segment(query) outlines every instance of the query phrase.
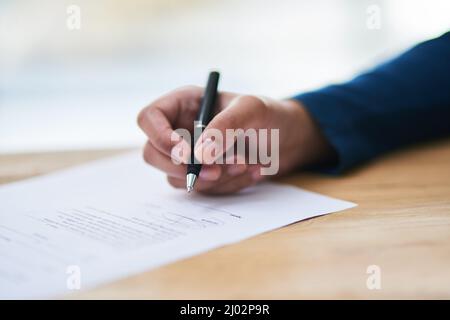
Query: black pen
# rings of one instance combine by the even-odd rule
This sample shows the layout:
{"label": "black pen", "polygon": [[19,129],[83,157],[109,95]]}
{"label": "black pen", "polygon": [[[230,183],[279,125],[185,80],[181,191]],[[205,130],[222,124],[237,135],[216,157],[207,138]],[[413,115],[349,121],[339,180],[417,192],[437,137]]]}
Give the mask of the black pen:
{"label": "black pen", "polygon": [[203,96],[194,129],[194,133],[191,140],[191,157],[190,162],[187,166],[186,185],[187,191],[190,192],[193,190],[196,180],[200,172],[202,164],[195,160],[194,152],[195,142],[195,133],[199,130],[203,131],[213,117],[215,102],[216,102],[217,90],[219,78],[219,73],[214,71],[210,72],[205,90],[204,96]]}

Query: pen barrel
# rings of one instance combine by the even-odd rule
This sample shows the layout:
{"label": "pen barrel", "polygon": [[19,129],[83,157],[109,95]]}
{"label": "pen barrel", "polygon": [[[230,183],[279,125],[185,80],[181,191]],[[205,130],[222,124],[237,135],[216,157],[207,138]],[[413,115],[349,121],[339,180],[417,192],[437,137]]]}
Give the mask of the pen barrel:
{"label": "pen barrel", "polygon": [[[194,153],[195,139],[194,135],[192,135],[191,138],[191,150],[190,161],[188,165],[187,166],[187,174],[192,173],[198,176],[201,169],[201,164],[195,157]],[[197,130],[201,130],[202,133],[203,129],[204,128],[196,128]]]}
{"label": "pen barrel", "polygon": [[219,73],[215,71],[210,72],[205,90],[204,96],[203,96],[200,107],[197,119],[198,123],[203,126],[206,126],[213,117],[214,107],[216,100],[217,94],[217,90],[219,78]]}
{"label": "pen barrel", "polygon": [[194,133],[191,137],[191,157],[190,162],[187,166],[187,174],[192,173],[198,176],[200,172],[201,168],[201,163],[195,158],[194,153],[194,148],[196,141],[196,132],[198,137],[204,129],[212,118],[216,101],[218,84],[219,78],[219,73],[215,71],[209,73],[207,84],[204,95],[201,102],[196,124],[194,128]]}
{"label": "pen barrel", "polygon": [[187,172],[185,173],[189,174],[191,173],[196,175],[197,176],[198,176],[201,170],[202,165],[200,164],[188,164],[187,167]]}

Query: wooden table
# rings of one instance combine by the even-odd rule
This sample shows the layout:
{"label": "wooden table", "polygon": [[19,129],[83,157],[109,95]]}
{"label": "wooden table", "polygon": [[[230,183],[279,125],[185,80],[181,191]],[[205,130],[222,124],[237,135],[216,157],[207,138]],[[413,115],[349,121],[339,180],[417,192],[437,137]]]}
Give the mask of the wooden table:
{"label": "wooden table", "polygon": [[[338,213],[303,221],[259,236],[107,285],[71,296],[75,298],[114,298],[237,299],[370,298],[450,298],[450,141],[446,140],[394,153],[342,177],[330,177],[309,173],[296,174],[282,181],[307,189],[358,203],[358,207]],[[14,155],[0,155],[0,183],[6,183],[119,153],[125,150],[110,150]],[[381,290],[368,290],[366,283],[369,276],[366,272],[369,265],[379,266],[381,271]]]}

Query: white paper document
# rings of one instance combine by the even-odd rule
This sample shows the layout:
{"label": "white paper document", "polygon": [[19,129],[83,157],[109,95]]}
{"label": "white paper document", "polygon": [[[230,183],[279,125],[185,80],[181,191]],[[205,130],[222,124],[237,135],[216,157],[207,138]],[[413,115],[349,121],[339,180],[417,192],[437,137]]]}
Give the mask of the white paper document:
{"label": "white paper document", "polygon": [[88,288],[166,264],[262,233],[304,219],[353,207],[353,203],[331,198],[290,186],[273,183],[265,183],[231,196],[211,197],[174,189],[167,183],[164,174],[143,163],[142,157],[136,153],[94,162],[64,171],[15,183],[0,187],[0,298],[49,298]]}

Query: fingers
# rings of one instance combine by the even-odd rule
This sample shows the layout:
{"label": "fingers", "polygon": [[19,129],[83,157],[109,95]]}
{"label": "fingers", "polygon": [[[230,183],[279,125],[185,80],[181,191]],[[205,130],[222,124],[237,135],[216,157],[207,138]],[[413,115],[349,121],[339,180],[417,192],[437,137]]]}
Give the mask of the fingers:
{"label": "fingers", "polygon": [[[171,150],[175,143],[171,139],[174,127],[189,128],[192,124],[195,118],[203,91],[202,88],[192,86],[179,89],[172,92],[155,101],[141,111],[138,116],[138,123],[141,128],[146,134],[151,144],[163,154],[170,156]],[[179,121],[186,122],[184,126],[180,126]]]}
{"label": "fingers", "polygon": [[[170,139],[174,129],[184,128],[191,132],[197,115],[204,89],[196,86],[186,86],[173,91],[165,95],[153,102],[139,113],[137,121],[139,125],[153,145],[161,152],[170,156],[171,149],[175,143]],[[231,93],[221,92],[218,98],[218,103],[217,112],[226,107],[235,95]]]}
{"label": "fingers", "polygon": [[[202,176],[202,172],[206,172],[202,168],[201,175],[197,180],[194,187],[196,191],[200,191],[205,190],[211,188],[218,183],[219,178],[220,174],[213,177],[212,176],[207,179],[203,174]],[[172,176],[167,176],[168,181],[173,187],[178,188],[185,189],[186,187],[186,177],[181,178]]]}
{"label": "fingers", "polygon": [[[195,186],[195,190],[198,192],[208,194],[226,194],[236,192],[247,187],[254,185],[256,182],[253,178],[250,172],[246,172],[246,173],[228,180],[210,181],[198,181]],[[166,177],[171,185],[177,188],[185,188],[186,184],[185,179],[180,179],[173,177]]]}
{"label": "fingers", "polygon": [[[150,141],[148,141],[144,148],[143,154],[145,162],[151,165],[164,172],[169,176],[179,179],[186,179],[186,173],[187,169],[185,164],[178,163],[174,163],[171,158],[166,155],[162,153],[152,145]],[[211,166],[204,166],[200,173],[200,179],[207,181],[213,181],[218,180],[221,175],[222,171],[221,167],[218,165],[213,165]]]}
{"label": "fingers", "polygon": [[[195,186],[195,191],[207,194],[215,194],[215,195],[232,193],[251,186],[261,181],[265,177],[260,175],[260,166],[233,165],[221,166],[224,167],[228,167],[227,170],[223,170],[220,178],[210,181],[206,181],[200,177]],[[186,182],[185,178],[172,177],[168,176],[167,178],[169,183],[176,188],[186,188]],[[238,169],[229,170],[234,166],[239,166],[238,171],[231,172]]]}
{"label": "fingers", "polygon": [[231,101],[228,107],[214,117],[204,131],[198,140],[195,146],[195,155],[197,159],[202,159],[202,162],[208,163],[212,163],[222,155],[234,143],[235,137],[233,141],[227,141],[225,147],[222,141],[215,141],[219,133],[226,141],[226,129],[243,129],[244,131],[250,128],[257,129],[266,127],[269,120],[268,113],[268,109],[264,101],[257,97],[251,96],[239,96]]}
{"label": "fingers", "polygon": [[163,153],[155,147],[154,147],[149,140],[144,147],[143,156],[145,161],[149,164],[161,170],[170,176],[179,178],[180,179],[186,176],[186,165],[180,164],[175,164],[170,157]]}
{"label": "fingers", "polygon": [[233,193],[254,185],[260,182],[266,178],[260,174],[260,165],[254,165],[248,167],[246,171],[235,178],[231,179],[220,184],[217,184],[213,187],[204,191],[204,193],[213,194],[226,194]]}
{"label": "fingers", "polygon": [[[234,192],[251,185],[262,179],[251,167],[244,163],[246,162],[222,165],[214,164],[214,160],[223,155],[224,151],[234,143],[237,137],[233,134],[232,138],[227,140],[227,129],[241,129],[245,131],[250,128],[257,129],[266,127],[271,118],[269,114],[267,105],[262,99],[252,96],[237,96],[231,93],[221,92],[218,97],[216,109],[217,113],[200,137],[195,146],[195,156],[204,164],[194,189],[205,193],[218,194]],[[180,135],[185,136],[182,132],[177,133],[174,129],[186,129],[192,133],[194,120],[197,115],[204,89],[197,87],[186,87],[174,91],[160,98],[141,111],[138,117],[138,124],[148,137],[148,141],[144,149],[144,158],[147,163],[165,172],[168,176],[169,181],[174,187],[185,188],[186,165],[179,163],[187,163],[190,158],[190,145]],[[218,147],[219,142],[215,142],[210,131],[214,129],[222,135],[226,144],[224,150],[222,144]],[[210,144],[209,148],[205,147],[206,143]],[[214,153],[210,152],[212,147]]]}
{"label": "fingers", "polygon": [[254,181],[250,172],[247,172],[232,180],[219,184],[217,184],[213,187],[209,189],[203,191],[204,193],[217,195],[222,194],[228,194],[236,192],[250,186],[254,185],[256,182]]}
{"label": "fingers", "polygon": [[[138,124],[145,133],[153,146],[164,154],[170,156],[172,147],[177,143],[171,138],[179,139],[179,135],[174,133],[174,129],[182,128],[192,131],[193,127],[193,123],[197,115],[198,110],[203,93],[203,88],[192,86],[177,89],[158,99],[142,110],[138,116]],[[236,95],[225,92],[221,92],[218,97],[217,108],[218,114],[207,128],[216,128],[224,133],[227,128],[244,128],[253,126],[252,120],[263,118],[260,110],[264,110],[264,103],[258,98],[250,96],[243,96],[236,98]]]}

